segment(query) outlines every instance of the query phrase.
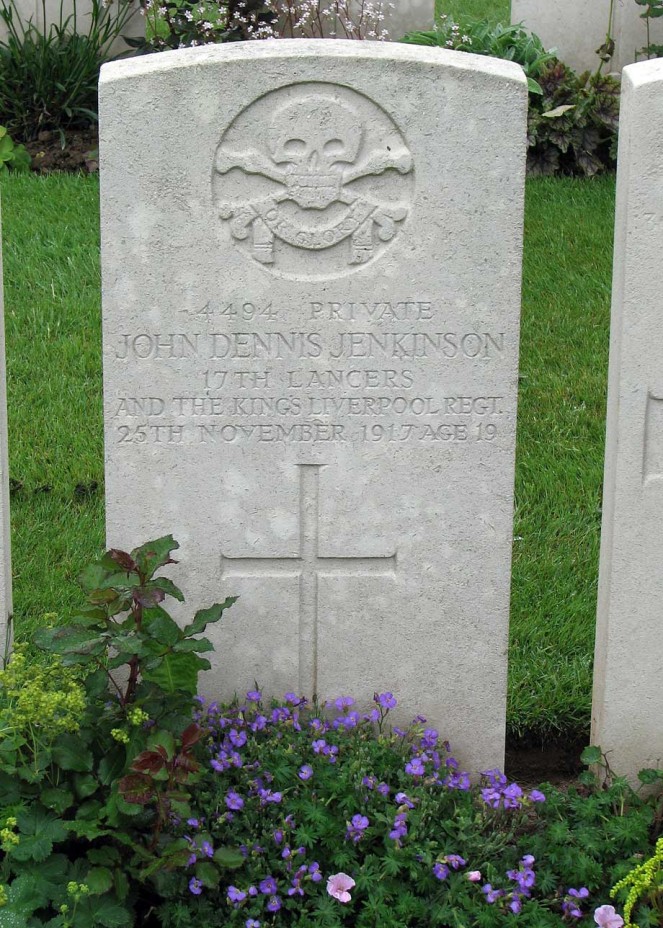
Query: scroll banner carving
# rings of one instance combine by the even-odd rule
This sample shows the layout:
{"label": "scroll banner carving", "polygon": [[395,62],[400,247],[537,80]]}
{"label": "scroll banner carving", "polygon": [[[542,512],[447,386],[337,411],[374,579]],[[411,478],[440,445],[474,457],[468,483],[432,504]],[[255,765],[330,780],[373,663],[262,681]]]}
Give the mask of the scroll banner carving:
{"label": "scroll banner carving", "polygon": [[[288,272],[301,269],[301,252],[328,252],[340,246],[347,249],[343,256],[334,251],[329,277],[373,260],[397,234],[401,223],[408,216],[414,160],[402,135],[390,117],[371,100],[347,88],[323,83],[292,85],[273,92],[252,103],[229,125],[216,151],[213,178],[214,196],[221,220],[229,221],[232,240],[246,244],[249,256],[264,265]],[[324,276],[327,265],[319,259],[311,270]]]}

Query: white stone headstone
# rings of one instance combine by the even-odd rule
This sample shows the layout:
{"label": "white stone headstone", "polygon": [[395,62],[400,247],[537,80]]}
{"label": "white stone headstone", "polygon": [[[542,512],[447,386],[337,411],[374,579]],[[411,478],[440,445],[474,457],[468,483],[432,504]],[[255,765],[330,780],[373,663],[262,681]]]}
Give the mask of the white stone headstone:
{"label": "white stone headstone", "polygon": [[663,616],[663,324],[661,316],[663,217],[663,59],[627,67],[623,72],[620,135],[605,476],[595,666],[592,742],[610,751],[610,764],[617,773],[635,777],[639,769],[663,763]]}
{"label": "white stone headstone", "polygon": [[503,759],[524,184],[526,85],[517,65],[458,53],[373,42],[282,40],[181,51],[112,64],[101,70],[101,126],[107,526],[109,543],[126,547],[171,531],[182,545],[176,575],[194,608],[239,592],[241,599],[215,631],[217,654],[204,688],[220,698],[259,683],[268,694],[295,689],[325,698],[349,693],[366,703],[376,690],[399,694],[403,720],[422,712],[476,769]]}
{"label": "white stone headstone", "polygon": [[2,225],[0,212],[0,669],[8,653],[11,641],[12,582],[11,569],[9,500],[9,476],[6,389],[3,286],[2,241]]}
{"label": "white stone headstone", "polygon": [[[516,23],[523,22],[525,26],[539,36],[547,48],[555,48],[562,61],[579,72],[586,70],[596,70],[600,61],[595,51],[605,42],[610,16],[611,0],[511,0],[511,22]],[[612,34],[615,41],[615,54],[604,70],[619,71],[625,66],[643,57],[642,50],[647,43],[646,23],[641,17],[644,8],[636,4],[634,0],[616,0],[613,7]],[[650,20],[652,42],[663,43],[663,18]]]}
{"label": "white stone headstone", "polygon": [[388,9],[387,14],[386,25],[391,40],[396,41],[409,32],[430,30],[434,28],[434,0],[393,0],[393,9]]}

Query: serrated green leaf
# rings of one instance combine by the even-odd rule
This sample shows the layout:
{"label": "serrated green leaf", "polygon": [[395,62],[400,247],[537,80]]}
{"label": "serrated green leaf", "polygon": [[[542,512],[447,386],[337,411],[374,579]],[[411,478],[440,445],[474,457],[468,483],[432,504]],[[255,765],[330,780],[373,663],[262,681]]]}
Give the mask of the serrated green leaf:
{"label": "serrated green leaf", "polygon": [[208,624],[212,624],[220,620],[225,610],[229,608],[237,601],[238,597],[229,597],[222,603],[213,605],[207,609],[200,610],[195,613],[193,622],[183,628],[183,634],[187,637],[204,632]]}
{"label": "serrated green leaf", "polygon": [[28,810],[19,812],[17,816],[19,833],[19,844],[12,849],[11,856],[18,861],[45,861],[52,852],[54,842],[66,840],[67,834],[67,829],[61,819],[41,806],[35,805]]}
{"label": "serrated green leaf", "polygon": [[206,669],[206,662],[192,653],[167,653],[163,658],[158,667],[144,673],[144,680],[160,687],[166,694],[171,695],[178,693],[187,693],[194,697],[197,691],[198,672],[202,669]]}
{"label": "serrated green leaf", "polygon": [[99,783],[93,775],[89,774],[75,774],[74,779],[74,788],[79,799],[85,799],[94,794],[99,787]]}
{"label": "serrated green leaf", "polygon": [[53,746],[52,753],[54,761],[64,770],[86,773],[92,770],[93,764],[93,756],[91,751],[87,749],[81,739],[74,734],[67,733],[59,736]]}
{"label": "serrated green leaf", "polygon": [[208,861],[201,861],[196,864],[195,869],[195,876],[201,880],[205,888],[216,888],[220,881],[220,874],[218,868]]}
{"label": "serrated green leaf", "polygon": [[173,646],[173,651],[178,652],[196,652],[200,653],[214,651],[214,645],[206,638],[188,638],[178,642],[178,643]]}
{"label": "serrated green leaf", "polygon": [[218,865],[224,868],[232,869],[236,869],[242,866],[245,862],[245,857],[238,849],[230,847],[220,847],[216,849],[213,858]]}
{"label": "serrated green leaf", "polygon": [[172,597],[180,602],[184,602],[184,595],[180,589],[168,578],[162,577],[158,577],[151,581],[151,585],[155,586],[167,595]]}
{"label": "serrated green leaf", "polygon": [[161,609],[158,614],[146,617],[143,626],[145,633],[149,635],[160,644],[166,647],[171,647],[177,643],[182,636],[182,632],[176,622]]}
{"label": "serrated green leaf", "polygon": [[60,788],[46,788],[41,791],[40,796],[41,801],[46,807],[55,811],[61,814],[73,805],[74,801],[74,795],[71,791]]}
{"label": "serrated green leaf", "polygon": [[663,770],[648,768],[639,771],[638,778],[643,785],[652,785],[660,781],[663,781]]}
{"label": "serrated green leaf", "polygon": [[163,537],[147,543],[132,551],[131,555],[138,565],[140,570],[150,579],[155,572],[161,567],[169,563],[174,563],[170,556],[173,551],[178,549],[179,545],[170,534]]}
{"label": "serrated green leaf", "polygon": [[108,867],[120,863],[121,859],[119,851],[114,847],[107,845],[106,846],[97,848],[91,848],[86,855],[91,864],[103,867]]}
{"label": "serrated green leaf", "polygon": [[98,775],[99,779],[103,785],[107,786],[120,777],[127,765],[126,753],[124,749],[118,745],[100,761],[98,769]]}
{"label": "serrated green leaf", "polygon": [[603,755],[601,748],[597,746],[588,746],[582,751],[581,758],[582,763],[589,766],[590,765],[597,764],[601,762]]}
{"label": "serrated green leaf", "polygon": [[112,871],[106,867],[101,866],[91,868],[85,878],[85,883],[87,884],[92,895],[100,895],[110,890],[113,884],[113,878]]}

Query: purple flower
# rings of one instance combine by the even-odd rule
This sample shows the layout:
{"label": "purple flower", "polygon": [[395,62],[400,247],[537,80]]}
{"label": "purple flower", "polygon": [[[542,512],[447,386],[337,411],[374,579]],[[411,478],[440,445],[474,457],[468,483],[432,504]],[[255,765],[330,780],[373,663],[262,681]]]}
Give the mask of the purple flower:
{"label": "purple flower", "polygon": [[202,893],[203,885],[202,881],[194,877],[192,877],[189,882],[189,889],[191,893],[195,895],[199,895]]}
{"label": "purple flower", "polygon": [[439,880],[444,880],[448,877],[450,872],[448,867],[442,862],[439,861],[435,863],[433,869],[433,873],[435,877]]}
{"label": "purple flower", "polygon": [[284,834],[282,829],[276,829],[273,834],[274,842],[278,847],[283,841],[284,839]]}
{"label": "purple flower", "polygon": [[389,835],[390,838],[395,841],[397,847],[401,847],[401,839],[407,836],[408,831],[407,826],[407,813],[403,812],[396,815],[393,828]]}
{"label": "purple flower", "polygon": [[260,928],[261,924],[259,920],[256,920],[252,918],[248,918],[245,924],[245,928]]}
{"label": "purple flower", "polygon": [[235,790],[229,790],[225,797],[225,801],[227,808],[236,811],[243,809],[245,804],[243,799]]}
{"label": "purple flower", "polygon": [[279,896],[273,895],[269,900],[266,906],[267,911],[274,913],[280,910],[281,906],[281,902]]}
{"label": "purple flower", "polygon": [[403,792],[398,792],[395,797],[395,800],[398,805],[403,805],[412,810],[415,807],[413,802],[408,798],[407,794]]}
{"label": "purple flower", "polygon": [[426,728],[421,739],[421,746],[425,749],[433,749],[436,745],[439,738],[439,734],[437,730],[433,728]]}
{"label": "purple flower", "polygon": [[257,690],[253,690],[246,693],[246,697],[248,701],[258,703],[262,700],[262,695],[261,691]]}
{"label": "purple flower", "polygon": [[230,731],[228,736],[231,742],[235,747],[240,748],[246,744],[247,740],[247,735],[245,731],[238,731],[234,728],[230,730]]}
{"label": "purple flower", "polygon": [[382,781],[377,787],[377,792],[383,796],[389,796],[390,788],[388,784]]}
{"label": "purple flower", "polygon": [[212,846],[208,841],[203,841],[201,848],[202,852],[209,858],[212,858],[214,854],[214,850]]}
{"label": "purple flower", "polygon": [[228,900],[233,903],[237,905],[246,899],[247,894],[236,887],[231,885],[228,889],[227,896]]}
{"label": "purple flower", "polygon": [[319,754],[323,753],[327,747],[327,743],[325,739],[317,739],[312,742],[312,748],[315,754]]}
{"label": "purple flower", "polygon": [[379,694],[375,693],[374,700],[381,708],[388,710],[395,708],[397,705],[397,701],[392,692],[386,692]]}
{"label": "purple flower", "polygon": [[199,820],[195,818],[191,818],[187,820],[187,825],[188,825],[193,828],[198,829],[200,826]]}
{"label": "purple flower", "polygon": [[320,866],[318,862],[314,862],[309,865],[308,869],[308,873],[311,881],[315,883],[320,882],[323,878],[322,874],[320,870]]}
{"label": "purple flower", "polygon": [[340,697],[335,700],[334,705],[338,711],[343,711],[350,708],[356,702],[353,698],[349,696],[343,696],[345,697]]}
{"label": "purple flower", "polygon": [[450,854],[445,857],[445,861],[455,870],[457,870],[466,865],[466,860],[459,855],[454,854]]}
{"label": "purple flower", "polygon": [[575,918],[581,918],[583,914],[579,904],[579,900],[586,899],[589,895],[589,890],[585,887],[581,887],[580,889],[570,888],[566,896],[562,902],[562,911],[564,916]]}
{"label": "purple flower", "polygon": [[420,777],[425,775],[425,769],[423,761],[420,757],[415,757],[405,765],[405,772],[415,777]]}
{"label": "purple flower", "polygon": [[536,803],[542,803],[546,801],[546,796],[538,790],[534,789],[530,791],[529,796],[530,801]]}
{"label": "purple flower", "polygon": [[284,696],[284,701],[288,704],[293,705],[299,705],[300,701],[299,697],[293,692],[287,692]]}
{"label": "purple flower", "polygon": [[351,822],[347,823],[346,839],[351,839],[355,844],[359,842],[363,836],[370,823],[368,817],[357,814],[353,816]]}
{"label": "purple flower", "polygon": [[304,764],[300,769],[298,773],[299,778],[303,781],[309,780],[313,775],[314,772],[312,767],[308,764]]}
{"label": "purple flower", "polygon": [[504,891],[499,889],[493,889],[491,884],[487,883],[482,887],[482,891],[486,897],[486,901],[491,904],[495,903],[496,901],[504,895]]}
{"label": "purple flower", "polygon": [[277,891],[277,884],[275,878],[270,875],[259,883],[259,888],[261,893],[265,895],[275,895]]}

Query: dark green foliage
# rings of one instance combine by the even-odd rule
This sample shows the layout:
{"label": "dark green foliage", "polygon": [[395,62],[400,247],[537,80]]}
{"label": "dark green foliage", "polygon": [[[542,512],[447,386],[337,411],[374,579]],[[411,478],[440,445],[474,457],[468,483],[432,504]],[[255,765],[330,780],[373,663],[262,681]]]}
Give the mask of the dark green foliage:
{"label": "dark green foliage", "polygon": [[535,35],[519,25],[493,24],[487,20],[477,20],[462,19],[457,22],[444,14],[439,18],[436,30],[425,32],[415,32],[407,34],[402,40],[404,43],[446,48],[513,61],[522,67],[528,79],[529,88],[531,93],[541,93],[536,80],[546,64],[555,59],[554,55],[546,51],[540,39]]}
{"label": "dark green foliage", "polygon": [[[0,925],[31,928],[47,923],[54,928],[122,928],[140,921],[149,907],[150,886],[161,873],[183,864],[188,856],[187,843],[168,832],[174,815],[186,816],[200,766],[195,754],[204,731],[191,718],[199,670],[210,666],[198,653],[212,648],[207,639],[191,637],[219,619],[235,599],[197,613],[192,624],[182,631],[162,607],[167,594],[181,601],[182,593],[157,571],[171,563],[177,543],[168,535],[128,553],[113,549],[85,570],[82,579],[88,602],[67,626],[40,629],[36,644],[54,656],[49,664],[30,667],[21,648],[0,677],[0,843],[5,854],[0,862],[0,884],[7,884],[8,903],[0,909]],[[211,867],[218,871],[237,862],[236,852],[221,848]],[[30,678],[39,675],[40,685],[30,689]]]}
{"label": "dark green foliage", "polygon": [[620,84],[616,79],[600,72],[577,74],[545,50],[540,40],[521,26],[493,24],[485,20],[477,21],[460,19],[457,23],[446,16],[442,16],[435,31],[408,34],[402,41],[409,43],[447,48],[514,61],[522,66],[528,80],[529,94],[528,137],[528,172],[533,176],[562,174],[567,175],[591,176],[616,166]]}
{"label": "dark green foliage", "polygon": [[[72,15],[64,16],[61,4],[59,20],[49,27],[22,22],[13,0],[0,0],[0,18],[7,27],[8,37],[0,43],[0,124],[5,125],[11,133],[25,141],[36,138],[41,130],[63,130],[90,125],[97,120],[97,88],[100,66],[112,58],[110,46],[120,36],[134,10],[123,0],[105,6],[102,0],[92,0],[91,14],[84,19],[76,16],[76,6]],[[52,5],[51,0],[42,0],[43,23],[46,21],[46,4]]]}
{"label": "dark green foliage", "polygon": [[541,96],[530,96],[528,124],[528,170],[531,175],[548,175],[559,174],[592,176],[616,166],[620,84],[614,77],[597,72],[578,75],[558,60],[545,65],[538,77],[542,92]]}

